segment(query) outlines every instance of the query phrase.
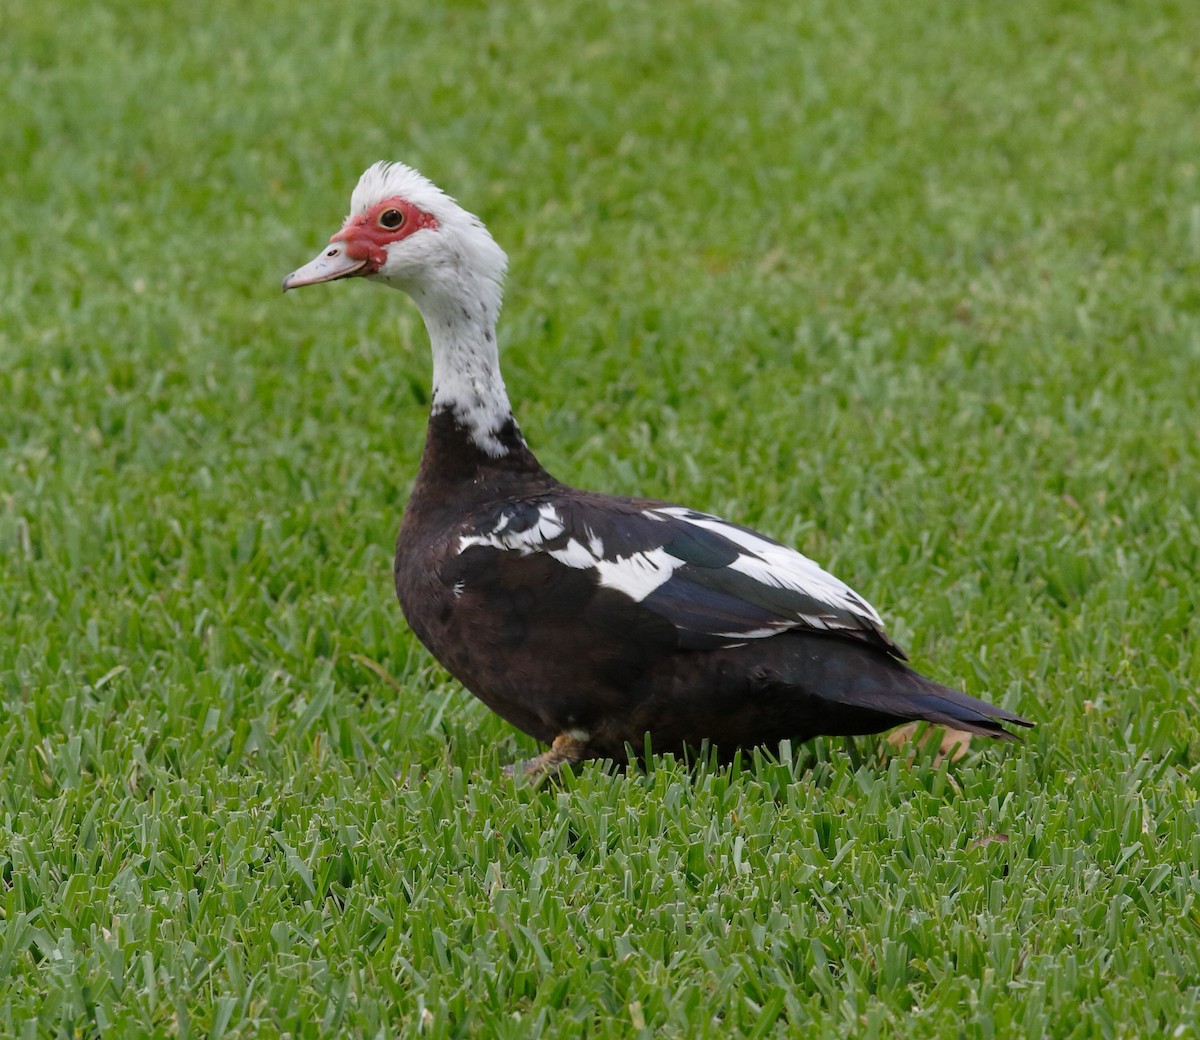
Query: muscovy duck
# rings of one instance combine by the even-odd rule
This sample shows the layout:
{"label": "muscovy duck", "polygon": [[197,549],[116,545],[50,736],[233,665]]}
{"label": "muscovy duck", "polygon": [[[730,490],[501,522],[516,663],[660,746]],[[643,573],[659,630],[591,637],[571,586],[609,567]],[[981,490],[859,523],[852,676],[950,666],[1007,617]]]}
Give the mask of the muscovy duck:
{"label": "muscovy duck", "polygon": [[626,762],[628,748],[678,749],[709,742],[721,751],[826,735],[866,735],[919,719],[1001,739],[1017,739],[1000,724],[1033,725],[1018,715],[924,678],[910,668],[871,604],[799,552],[737,524],[667,502],[590,493],[559,483],[534,458],[514,419],[500,371],[495,331],[508,259],[481,222],[416,171],[400,163],[376,163],[363,174],[352,194],[350,215],[319,256],[284,279],[283,290],[356,276],[403,290],[417,303],[431,340],[434,385],[427,440],[398,538],[394,580],[400,604],[415,634],[444,667],[494,712],[551,748],[520,767],[533,778],[593,756]]}

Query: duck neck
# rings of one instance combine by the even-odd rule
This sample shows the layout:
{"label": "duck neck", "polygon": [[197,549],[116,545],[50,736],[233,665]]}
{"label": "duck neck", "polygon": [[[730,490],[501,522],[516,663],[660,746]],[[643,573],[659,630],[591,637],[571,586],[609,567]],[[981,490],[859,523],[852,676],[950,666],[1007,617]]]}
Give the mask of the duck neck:
{"label": "duck neck", "polygon": [[432,467],[459,478],[488,469],[546,475],[529,449],[515,420],[500,370],[495,328],[500,304],[488,294],[460,292],[452,296],[413,293],[430,337],[433,365],[433,388],[429,432],[424,455]]}
{"label": "duck neck", "polygon": [[414,294],[429,334],[433,361],[432,414],[446,412],[484,454],[499,458],[511,450],[499,434],[508,426],[517,428],[500,370],[495,331],[498,305],[478,294],[460,293],[452,300],[441,294]]}

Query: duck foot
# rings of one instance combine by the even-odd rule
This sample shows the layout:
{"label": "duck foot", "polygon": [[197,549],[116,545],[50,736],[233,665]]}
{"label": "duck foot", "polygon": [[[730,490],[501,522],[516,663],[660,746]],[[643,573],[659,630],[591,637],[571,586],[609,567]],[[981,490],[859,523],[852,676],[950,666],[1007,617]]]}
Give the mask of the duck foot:
{"label": "duck foot", "polygon": [[503,768],[505,774],[514,778],[521,777],[536,785],[553,775],[565,764],[574,764],[587,757],[587,742],[577,736],[564,733],[555,738],[549,750],[524,762],[511,764]]}

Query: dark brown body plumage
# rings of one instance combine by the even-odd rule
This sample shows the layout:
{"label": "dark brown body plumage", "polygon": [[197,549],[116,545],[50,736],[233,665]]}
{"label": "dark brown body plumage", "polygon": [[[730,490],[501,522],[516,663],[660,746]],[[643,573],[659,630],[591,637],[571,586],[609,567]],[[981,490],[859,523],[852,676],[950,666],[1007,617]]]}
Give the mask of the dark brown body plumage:
{"label": "dark brown body plumage", "polygon": [[738,748],[827,735],[875,733],[912,719],[927,719],[1005,739],[1013,737],[996,720],[1023,722],[1019,717],[923,678],[884,648],[847,635],[794,631],[709,650],[680,649],[675,627],[656,613],[615,590],[599,587],[592,571],[568,568],[546,554],[520,554],[476,547],[460,551],[460,540],[500,503],[534,499],[596,511],[637,513],[659,503],[582,492],[559,483],[541,468],[514,428],[506,433],[510,453],[496,460],[480,452],[446,412],[432,416],[426,447],[398,540],[395,571],[397,594],[411,627],[434,656],[490,709],[536,739],[549,742],[567,731],[587,732],[587,754],[624,761],[627,745],[640,750],[648,733],[655,750],[675,750],[709,741],[726,755]]}

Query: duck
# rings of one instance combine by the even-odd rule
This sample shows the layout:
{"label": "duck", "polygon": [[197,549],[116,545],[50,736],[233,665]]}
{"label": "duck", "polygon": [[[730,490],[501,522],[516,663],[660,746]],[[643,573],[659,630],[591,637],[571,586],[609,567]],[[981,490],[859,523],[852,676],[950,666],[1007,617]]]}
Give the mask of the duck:
{"label": "duck", "polygon": [[918,674],[866,599],[799,551],[749,528],[703,511],[655,499],[604,494],[569,487],[548,473],[529,448],[513,413],[500,368],[496,331],[508,259],[483,222],[410,165],[379,161],[364,172],[350,195],[350,213],[316,258],[284,277],[283,290],[355,278],[402,290],[422,316],[432,352],[432,393],[425,445],[396,541],[395,591],[410,628],[435,659],[488,708],[547,748],[508,771],[540,781],[565,766],[596,758],[626,764],[646,753],[712,748],[724,759],[740,750],[826,736],[870,735],[918,720],[1000,740],[1020,739],[1005,724],[1028,728],[1030,720]]}

